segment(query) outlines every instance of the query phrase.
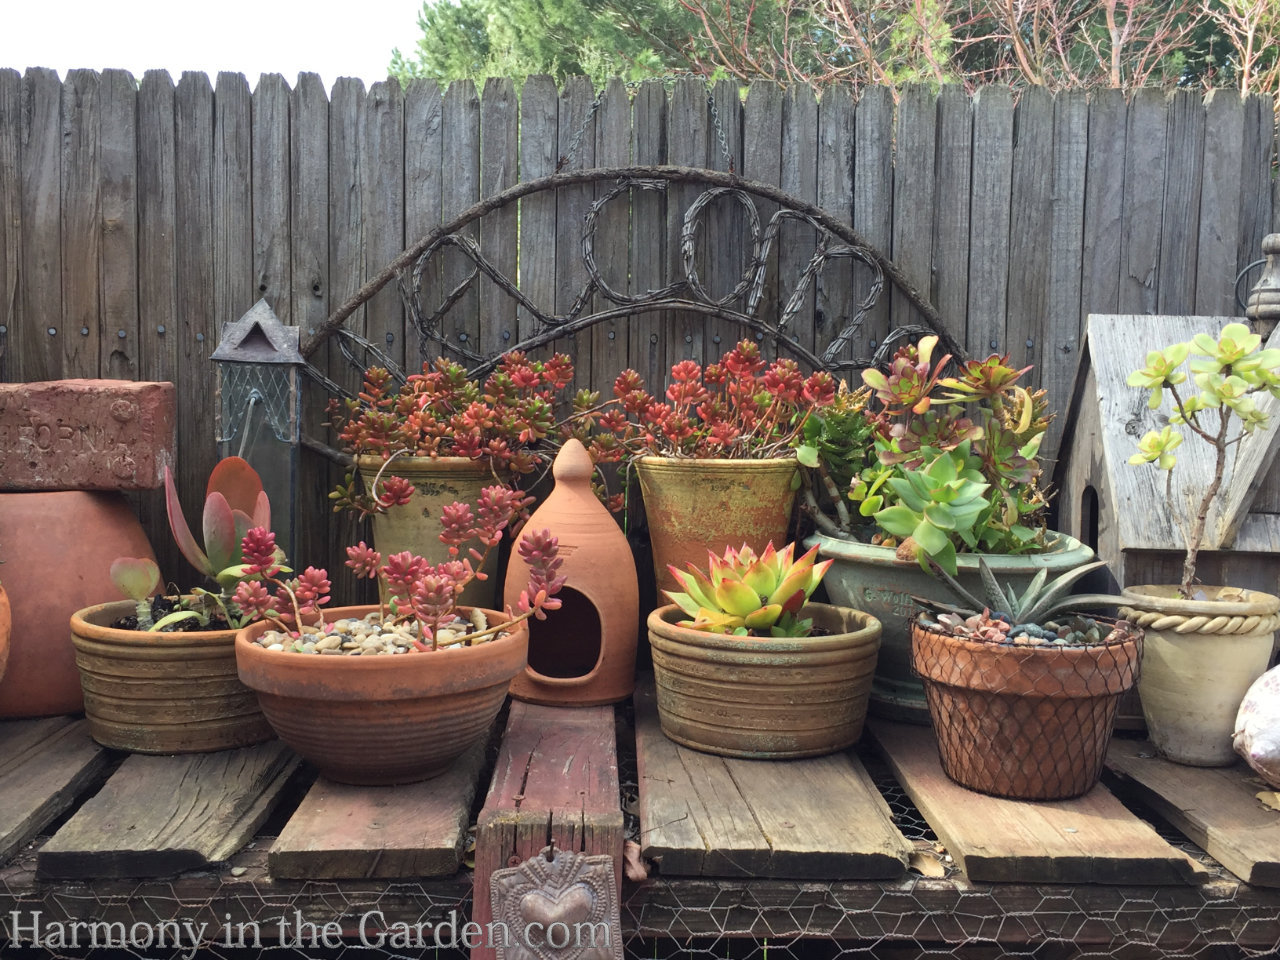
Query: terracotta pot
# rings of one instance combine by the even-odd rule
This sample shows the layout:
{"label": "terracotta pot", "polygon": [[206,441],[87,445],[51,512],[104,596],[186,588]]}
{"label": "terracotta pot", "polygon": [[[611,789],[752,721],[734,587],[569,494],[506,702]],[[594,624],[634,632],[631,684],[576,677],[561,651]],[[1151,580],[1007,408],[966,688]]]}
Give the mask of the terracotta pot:
{"label": "terracotta pot", "polygon": [[[834,603],[868,611],[882,621],[884,636],[872,691],[870,711],[873,715],[924,725],[930,723],[923,687],[912,669],[910,619],[917,610],[912,594],[954,603],[956,599],[942,582],[925,573],[916,562],[896,560],[895,549],[816,534],[805,541],[806,548],[818,544],[820,557],[836,559],[823,581],[828,595]],[[1047,570],[1050,578],[1091,561],[1093,550],[1065,534],[1055,534],[1048,550],[1032,555],[957,554],[958,581],[977,596],[984,593],[978,566],[979,555],[986,560],[998,579],[1022,591],[1041,568]]]}
{"label": "terracotta pot", "polygon": [[1236,760],[1232,739],[1237,711],[1250,685],[1266,671],[1272,654],[1274,633],[1280,621],[1280,598],[1263,592],[1221,587],[1200,587],[1209,600],[1186,600],[1179,598],[1177,585],[1128,586],[1121,592],[1128,602],[1119,614],[1140,624],[1146,631],[1145,651],[1139,691],[1150,738],[1159,753],[1168,760],[1194,766],[1228,766]]}
{"label": "terracotta pot", "polygon": [[237,630],[160,633],[111,628],[111,622],[134,613],[135,602],[127,600],[88,607],[71,616],[71,629],[91,736],[104,746],[141,753],[163,754],[208,752],[245,746],[270,739],[274,734],[260,710],[256,694],[238,680],[234,643]]}
{"label": "terracotta pot", "polygon": [[911,624],[913,664],[922,678],[943,768],[949,777],[969,789],[1006,798],[1048,800],[1079,796],[1092,788],[1100,777],[1121,695],[1135,684],[1142,647],[1141,631],[1126,640],[1084,647],[1018,646],[955,638]]}
{"label": "terracotta pot", "polygon": [[[558,539],[562,564],[558,572],[567,580],[559,595],[562,605],[544,620],[529,620],[529,664],[512,682],[510,694],[520,700],[552,706],[584,706],[611,703],[627,699],[634,689],[639,610],[638,578],[630,547],[618,524],[591,490],[593,463],[583,444],[571,438],[557,455],[552,470],[556,486],[526,524],[525,530],[549,529]],[[528,566],[515,550],[510,557],[504,593],[505,604],[514,606],[528,581]]]}
{"label": "terracotta pot", "polygon": [[709,550],[722,555],[727,547],[739,547],[745,543],[758,553],[771,541],[778,549],[785,545],[795,496],[796,462],[793,458],[756,460],[690,459],[644,456],[636,463],[649,529],[658,591],[678,589],[667,568],[669,564],[683,570],[689,561],[705,570]]}
{"label": "terracotta pot", "polygon": [[[384,556],[408,550],[435,564],[449,559],[448,547],[438,540],[441,529],[440,518],[444,507],[458,500],[474,504],[483,488],[497,483],[487,460],[474,460],[462,457],[419,457],[397,456],[382,472],[382,480],[398,475],[413,483],[416,493],[407,505],[390,507],[385,513],[374,514],[371,519],[374,545]],[[496,577],[491,576],[485,581],[471,581],[462,596],[462,603],[487,607],[495,606],[497,596]],[[368,490],[386,461],[381,456],[357,456],[356,462],[362,481]]]}
{"label": "terracotta pot", "polygon": [[682,745],[724,756],[777,759],[817,756],[847,748],[861,736],[881,632],[880,621],[862,611],[815,603],[803,609],[827,635],[798,638],[764,638],[717,635],[674,625],[686,615],[673,604],[654,610],[648,618],[661,727],[667,737]]}
{"label": "terracotta pot", "polygon": [[[250,641],[271,626],[260,622],[243,629],[235,641],[240,680],[257,692],[262,709],[278,736],[328,778],[339,782],[372,785],[408,783],[428,779],[446,772],[457,757],[486,735],[505,699],[511,679],[525,667],[529,638],[524,620],[507,635],[470,647],[423,653],[358,657],[313,655],[267,650]],[[325,610],[325,620],[364,616],[376,608],[365,606]],[[502,620],[502,613],[485,611],[493,623]]]}
{"label": "terracotta pot", "polygon": [[10,644],[11,610],[7,594],[4,587],[0,584],[0,679],[3,678],[7,665]]}
{"label": "terracotta pot", "polygon": [[5,562],[1,570],[17,629],[11,633],[8,669],[0,683],[0,717],[38,717],[82,711],[83,696],[68,624],[73,612],[118,593],[109,577],[109,565],[120,556],[155,557],[138,519],[121,494],[108,492],[60,491],[0,493],[0,542]]}

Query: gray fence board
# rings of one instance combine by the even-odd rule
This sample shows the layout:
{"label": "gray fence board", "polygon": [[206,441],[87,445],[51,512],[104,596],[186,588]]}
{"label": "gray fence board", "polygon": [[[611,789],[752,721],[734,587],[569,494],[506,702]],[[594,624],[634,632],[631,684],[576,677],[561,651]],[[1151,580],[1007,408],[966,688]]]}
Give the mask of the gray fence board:
{"label": "gray fence board", "polygon": [[[491,196],[515,184],[519,178],[518,151],[518,113],[515,86],[510,79],[489,78],[485,83],[481,103],[481,196]],[[516,304],[507,293],[495,285],[485,283],[479,291],[482,322],[479,331],[478,349],[485,354],[500,352],[512,343],[517,327]],[[485,216],[480,226],[480,245],[483,256],[505,275],[516,276],[518,241],[518,210],[513,204]]]}
{"label": "gray fence board", "polygon": [[1158,303],[1160,312],[1171,315],[1191,314],[1196,301],[1196,294],[1199,230],[1202,201],[1202,175],[1206,141],[1205,112],[1199,91],[1179,90],[1174,93],[1169,104],[1164,205],[1161,227]]}
{"label": "gray fence board", "polygon": [[101,113],[99,141],[100,205],[100,311],[102,322],[98,367],[101,377],[139,380],[140,373],[138,192],[137,84],[131,74],[122,70],[107,70],[102,74],[99,95]]}
{"label": "gray fence board", "polygon": [[[834,87],[823,94],[818,111],[819,131],[817,205],[840,221],[852,225],[853,209],[853,177],[855,104],[850,93],[844,87]],[[820,349],[832,340],[856,312],[854,278],[853,260],[840,259],[831,263],[818,279],[815,292],[816,302],[812,324],[801,324],[795,332],[811,350],[816,343]],[[845,356],[868,355],[859,336],[845,351]]]}
{"label": "gray fence board", "polygon": [[1203,169],[1199,207],[1199,231],[1197,247],[1195,315],[1229,316],[1237,313],[1233,285],[1237,269],[1237,250],[1241,209],[1237,171],[1241,169],[1244,132],[1244,111],[1240,96],[1234,89],[1211,90],[1204,100],[1205,125]]}
{"label": "gray fence board", "polygon": [[976,357],[1007,348],[1005,325],[1007,306],[1009,234],[1012,173],[1014,108],[1011,94],[1006,88],[988,87],[979,90],[974,98],[973,143],[968,311],[966,346]]}
{"label": "gray fence board", "polygon": [[[854,188],[853,227],[862,237],[882,251],[889,252],[892,246],[894,207],[893,176],[893,128],[894,104],[891,91],[883,86],[864,89],[856,107],[855,124]],[[890,329],[890,297],[886,292],[867,315],[857,344],[863,344],[872,351]],[[864,296],[865,284],[859,287],[860,296]]]}

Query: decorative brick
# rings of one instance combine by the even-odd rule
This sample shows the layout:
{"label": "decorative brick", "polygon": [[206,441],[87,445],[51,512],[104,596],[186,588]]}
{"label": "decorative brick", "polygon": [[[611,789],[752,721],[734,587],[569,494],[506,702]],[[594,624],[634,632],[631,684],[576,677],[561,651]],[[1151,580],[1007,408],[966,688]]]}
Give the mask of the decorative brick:
{"label": "decorative brick", "polygon": [[172,382],[72,379],[57,381],[0,384],[0,491],[57,490],[124,490],[156,488],[162,484],[163,466],[172,464],[175,444],[176,392]]}

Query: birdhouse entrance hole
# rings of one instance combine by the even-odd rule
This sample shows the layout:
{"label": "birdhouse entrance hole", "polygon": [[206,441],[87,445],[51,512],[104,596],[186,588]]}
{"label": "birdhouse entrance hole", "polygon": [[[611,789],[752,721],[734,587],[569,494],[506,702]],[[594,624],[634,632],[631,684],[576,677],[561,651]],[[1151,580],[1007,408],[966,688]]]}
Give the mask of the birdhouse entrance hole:
{"label": "birdhouse entrance hole", "polygon": [[531,670],[545,677],[563,679],[582,677],[592,673],[600,659],[602,646],[602,625],[600,615],[595,605],[581,592],[566,585],[558,595],[562,603],[561,608],[551,613],[547,620],[529,619],[530,629],[528,664]]}

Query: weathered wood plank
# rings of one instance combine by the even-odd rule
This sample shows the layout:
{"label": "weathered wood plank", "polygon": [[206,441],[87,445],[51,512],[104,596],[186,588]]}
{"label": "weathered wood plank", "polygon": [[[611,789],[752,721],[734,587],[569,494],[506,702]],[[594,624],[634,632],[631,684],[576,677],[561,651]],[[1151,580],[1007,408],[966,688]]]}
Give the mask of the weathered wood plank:
{"label": "weathered wood plank", "polygon": [[1138,797],[1229,870],[1248,883],[1263,886],[1280,886],[1280,813],[1263,805],[1255,795],[1269,788],[1242,763],[1220,768],[1195,768],[1160,759],[1150,742],[1118,739],[1111,744],[1106,767],[1119,778],[1118,790],[1122,788]]}
{"label": "weathered wood plank", "polygon": [[176,127],[175,88],[168,71],[152,70],[145,73],[138,89],[137,125],[138,142],[144,145],[137,155],[138,305],[140,333],[139,372],[141,379],[155,381],[174,380],[178,373],[177,286],[177,236],[175,144]]}
{"label": "weathered wood plank", "polygon": [[[594,199],[592,185],[585,184],[556,190],[555,248],[556,252],[554,313],[561,317],[570,315],[579,303],[578,315],[586,315],[591,301],[582,299],[588,280],[581,244],[584,220]],[[560,93],[558,105],[558,164],[562,170],[589,169],[596,165],[595,150],[599,117],[592,110],[596,92],[589,77],[569,77]],[[553,351],[567,353],[575,359],[575,378],[571,390],[586,386],[592,374],[591,350],[592,334],[554,340],[550,346]]]}
{"label": "weathered wood plank", "polygon": [[[404,128],[403,95],[398,81],[390,79],[372,85],[368,91],[360,135],[361,209],[367,225],[363,235],[363,261],[364,279],[374,276],[404,249]],[[394,284],[388,284],[366,303],[366,334],[402,368],[414,350],[407,342],[406,326],[399,292]]]}
{"label": "weathered wood plank", "polygon": [[64,716],[38,720],[6,721],[0,725],[0,863],[4,862],[94,786],[109,762],[109,754],[91,740],[86,721]]}
{"label": "weathered wood plank", "polygon": [[657,862],[662,875],[785,877],[835,879],[896,877],[903,872],[912,847],[892,824],[889,808],[857,759],[849,753],[785,762],[752,761],[719,757],[684,748],[667,739],[661,732],[652,678],[640,683],[635,696],[637,756],[640,792],[640,826],[644,856]]}
{"label": "weathered wood plank", "polygon": [[55,338],[61,356],[60,377],[97,377],[99,369],[99,343],[103,334],[100,299],[101,242],[100,221],[100,77],[92,70],[70,70],[62,87],[62,162],[61,166],[62,314]]}
{"label": "weathered wood plank", "polygon": [[1146,884],[1192,883],[1205,870],[1165,841],[1148,825],[1132,814],[1101,784],[1075,800],[1038,802],[1009,800],[977,793],[957,785],[943,773],[932,729],[875,720],[869,729],[901,785],[972,882]]}
{"label": "weathered wood plank", "polygon": [[1137,91],[1129,103],[1121,238],[1118,312],[1127,313],[1155,313],[1157,309],[1164,186],[1166,178],[1167,104],[1165,91],[1145,87]]}
{"label": "weathered wood plank", "polygon": [[[614,77],[608,82],[597,113],[595,155],[597,166],[623,166],[630,163],[631,111],[630,97],[622,81]],[[627,197],[624,193],[599,212],[594,244],[597,266],[605,283],[613,290],[626,292],[628,280],[623,273],[628,262],[629,234],[630,230]],[[596,324],[591,331],[590,369],[587,384],[608,397],[615,377],[629,366],[627,322],[625,318]],[[614,305],[598,292],[594,298],[594,310],[600,310]],[[601,184],[594,189],[597,201],[613,188],[614,184]]]}
{"label": "weathered wood plank", "polygon": [[[281,74],[262,74],[252,95],[252,120],[251,187],[253,242],[254,299],[265,298],[283,323],[292,324],[293,297],[290,212],[291,196],[290,102],[291,91]],[[240,313],[225,317],[223,321],[236,319],[253,304],[247,304]]]}
{"label": "weathered wood plank", "polygon": [[1112,314],[1119,311],[1120,259],[1127,132],[1127,104],[1122,90],[1098,91],[1090,98],[1088,128],[1088,154],[1086,175],[1084,239],[1081,285],[1081,321],[1091,313]]}
{"label": "weathered wood plank", "polygon": [[973,103],[973,182],[971,200],[969,293],[966,348],[975,356],[982,357],[1005,349],[1010,227],[1014,105],[1010,91],[1001,87],[983,87],[976,92]]}
{"label": "weathered wood plank", "polygon": [[461,866],[473,800],[484,761],[485,746],[482,742],[463,755],[444,775],[424,782],[393,787],[363,787],[340,784],[322,778],[313,785],[272,846],[267,858],[272,877],[314,880],[336,878],[393,878],[453,875]]}
{"label": "weathered wood plank", "polygon": [[41,879],[71,879],[89,877],[165,876],[225,860],[247,843],[265,820],[300,761],[282,742],[272,741],[252,747],[199,755],[160,756],[130,755],[103,787],[38,851],[37,874]]}
{"label": "weathered wood plank", "polygon": [[[628,270],[628,294],[634,297],[663,286],[667,259],[666,213],[669,201],[664,192],[633,189]],[[634,98],[631,143],[632,160],[637,164],[654,165],[666,162],[667,96],[661,80],[650,80],[641,84]],[[631,367],[641,374],[647,384],[655,384],[667,374],[662,365],[666,355],[666,315],[650,311],[628,317],[628,360]],[[596,384],[600,389],[609,389],[613,384]]]}
{"label": "weathered wood plank", "polygon": [[[435,80],[411,80],[405,91],[405,234],[407,243],[425,235],[440,224],[445,180],[442,168],[442,90]],[[407,346],[406,372],[418,372],[424,360],[433,358],[439,353],[434,343],[429,344],[419,335],[415,345]],[[436,256],[425,269],[422,284],[424,296],[440,292],[440,260]],[[428,309],[433,301],[425,300],[423,308]],[[408,317],[410,325],[415,318]],[[414,329],[407,332],[413,337]]]}
{"label": "weathered wood plank", "polygon": [[[546,313],[554,312],[556,284],[557,247],[556,211],[557,199],[554,191],[543,191],[520,200],[520,288],[538,309]],[[557,88],[552,78],[546,75],[528,77],[521,90],[520,129],[520,180],[529,180],[553,174],[558,160],[559,135],[558,128],[559,106]],[[523,307],[518,310],[518,338],[523,339],[540,331],[541,325]]]}
{"label": "weathered wood plank", "polygon": [[[817,139],[812,135],[818,124],[818,104],[813,90],[807,86],[793,85],[785,91],[782,102],[781,189],[793,196],[813,203],[817,203]],[[818,232],[793,220],[782,224],[777,243],[779,309],[785,306],[796,288],[806,267],[816,250]],[[804,296],[801,307],[792,321],[792,332],[805,345],[813,344],[816,295],[815,285],[810,284]],[[889,123],[892,115],[892,100],[889,100]],[[889,236],[886,210],[885,239]],[[887,166],[891,170],[891,155]],[[887,305],[883,311],[887,319]]]}
{"label": "weathered wood plank", "polygon": [[1232,89],[1219,88],[1207,92],[1204,105],[1205,123],[1202,184],[1199,207],[1199,232],[1197,246],[1195,315],[1223,316],[1237,313],[1233,283],[1237,270],[1237,249],[1241,209],[1240,186],[1236,176],[1242,154],[1244,134],[1244,112],[1239,93]]}
{"label": "weathered wood plank", "polygon": [[[341,78],[334,85],[330,99],[328,147],[329,162],[328,223],[328,265],[331,303],[341,303],[353,296],[363,282],[363,243],[366,229],[373,229],[372,221],[366,224],[363,208],[361,136],[364,125],[366,93],[363,83],[353,78]],[[339,351],[333,348],[328,356],[328,376],[351,388],[360,386],[359,374],[351,370]],[[346,320],[347,330],[363,335],[367,333],[366,309],[363,304]]]}
{"label": "weathered wood plank", "polygon": [[[883,253],[892,251],[894,207],[893,182],[894,102],[891,90],[884,85],[864,88],[857,104],[855,118],[854,183],[853,227],[858,233]],[[863,325],[863,341],[873,350],[890,330],[890,307],[892,297],[887,284],[879,300],[869,313]],[[859,270],[857,275],[864,278],[867,272]]]}
{"label": "weathered wood plank", "polygon": [[[1242,438],[1233,455],[1229,459],[1229,476],[1224,479],[1225,501],[1218,504],[1219,516],[1216,531],[1210,526],[1204,545],[1209,550],[1232,545],[1255,504],[1255,499],[1270,473],[1280,444],[1280,434],[1273,430],[1256,430]],[[1280,414],[1280,400],[1266,391],[1257,395],[1255,405],[1263,415],[1273,418]],[[1272,332],[1265,345],[1268,348],[1280,348],[1280,324]]]}
{"label": "weathered wood plank", "polygon": [[1034,381],[1038,383],[1042,374],[1043,344],[1036,339],[1039,325],[1047,311],[1052,235],[1053,197],[1054,104],[1052,95],[1042,88],[1032,88],[1023,93],[1016,107],[1012,169],[1006,329],[1003,341],[1015,368],[1036,363]]}
{"label": "weathered wood plank", "polygon": [[[899,97],[896,126],[893,185],[893,234],[892,257],[909,281],[919,290],[931,289],[931,267],[936,139],[936,95],[925,85],[911,85]],[[891,322],[894,327],[919,322],[905,297],[894,286],[891,302]]]}
{"label": "weathered wood plank", "polygon": [[99,300],[103,334],[99,344],[98,370],[104,378],[140,379],[139,281],[138,136],[137,114],[138,89],[133,76],[124,70],[104,70],[100,82],[100,209],[101,263]]}
{"label": "weathered wood plank", "polygon": [[244,75],[222,72],[217,77],[214,102],[215,112],[213,174],[213,201],[214,231],[213,258],[215,291],[213,328],[205,333],[216,347],[223,322],[237,319],[255,303],[258,284],[254,275],[252,184],[252,96]]}
{"label": "weathered wood plank", "polygon": [[[722,197],[704,210],[699,238],[706,253],[706,273],[701,277],[707,294],[714,299],[728,297],[742,277],[751,257],[750,243],[747,234],[747,220],[740,205],[730,198]],[[725,78],[716,82],[711,91],[715,109],[714,120],[708,131],[706,167],[720,171],[735,170],[740,174],[743,168],[742,138],[743,134],[742,105],[738,82]],[[730,321],[708,318],[706,322],[706,361],[715,361],[749,332]],[[735,301],[732,306],[740,309],[744,301]]]}
{"label": "weathered wood plank", "polygon": [[1206,133],[1206,119],[1200,91],[1183,89],[1174,92],[1168,106],[1168,129],[1166,149],[1164,207],[1160,230],[1160,264],[1158,274],[1158,310],[1166,314],[1188,314],[1193,312],[1196,302],[1197,265],[1202,197],[1202,180]]}
{"label": "weathered wood plank", "polygon": [[20,307],[19,266],[23,249],[21,203],[21,152],[22,130],[20,121],[22,97],[22,77],[15,69],[0,69],[0,117],[14,118],[11,122],[0,123],[0,208],[11,212],[9,216],[0,217],[0,381],[8,382],[13,379],[11,371],[15,366],[11,353]]}
{"label": "weathered wood plank", "polygon": [[958,341],[964,343],[966,334],[970,249],[970,195],[972,148],[972,112],[970,99],[958,85],[948,84],[940,90],[938,98],[938,133],[932,263],[932,280],[930,297]]}
{"label": "weathered wood plank", "polygon": [[[782,171],[783,91],[778,85],[758,77],[750,82],[744,106],[744,129],[742,174],[748,179],[781,186]],[[776,322],[781,308],[778,293],[778,269],[780,254],[775,241],[775,251],[766,264],[766,273],[758,312],[760,316]],[[777,204],[756,199],[762,232],[778,208]],[[805,323],[793,332],[802,337],[812,324]]]}
{"label": "weathered wood plank", "polygon": [[[481,196],[491,196],[515,184],[519,178],[518,145],[518,103],[514,83],[509,79],[490,78],[485,82],[481,102]],[[511,338],[517,331],[516,302],[503,290],[485,277],[480,282],[480,324],[477,348],[485,355],[500,353],[515,342]],[[480,243],[482,253],[501,274],[513,279],[517,278],[518,208],[513,203],[487,214],[480,223]]]}
{"label": "weathered wood plank", "polygon": [[[852,225],[853,211],[855,106],[851,94],[843,86],[834,86],[823,94],[818,110],[817,202],[819,207],[841,222]],[[825,349],[855,314],[863,295],[853,280],[862,272],[855,269],[853,260],[841,258],[829,262],[817,281],[812,323],[804,323],[804,317],[797,317],[798,327],[791,334],[809,346],[816,344]],[[859,333],[841,355],[841,359],[870,355],[864,330]]]}
{"label": "weathered wood plank", "polygon": [[[706,87],[704,80],[685,77],[677,80],[673,87],[668,115],[667,138],[668,163],[675,165],[696,167],[705,165],[710,134]],[[668,321],[665,358],[662,366],[652,373],[650,389],[654,389],[658,383],[665,383],[671,366],[684,359],[693,359],[701,364],[706,352],[706,320],[699,314],[677,313]],[[666,255],[667,282],[685,277],[685,270],[681,250],[681,232],[684,215],[700,193],[699,186],[688,184],[670,184],[668,190]],[[694,269],[701,278],[707,277],[706,240],[704,235],[694,257]]]}
{"label": "weathered wood plank", "polygon": [[[475,890],[488,891],[491,872],[535,856],[552,841],[558,849],[614,856],[616,882],[621,883],[623,820],[620,804],[614,715],[612,706],[584,708],[558,708],[513,702],[484,806],[476,823]],[[490,898],[483,894],[474,899],[472,919],[483,927],[492,919]],[[492,957],[493,950],[473,949],[472,958]]]}
{"label": "weathered wood plank", "polygon": [[[1268,94],[1256,93],[1245,96],[1243,101],[1244,127],[1239,186],[1240,208],[1236,272],[1261,256],[1261,240],[1272,230],[1273,214],[1271,208],[1272,161],[1276,150],[1276,121],[1273,98]],[[1223,315],[1238,315],[1238,309],[1233,308]]]}
{"label": "weathered wood plank", "polygon": [[[466,80],[451,82],[443,98],[442,147],[443,170],[448,172],[448,188],[443,191],[441,216],[443,220],[451,219],[480,198],[479,99],[473,82]],[[474,347],[478,340],[480,323],[478,291],[474,282],[441,323],[440,334],[450,341],[463,347]],[[454,249],[445,249],[442,270],[442,288],[435,299],[428,297],[428,303],[439,303],[472,273],[474,264]],[[478,227],[473,222],[462,233],[474,241],[478,239]]]}

